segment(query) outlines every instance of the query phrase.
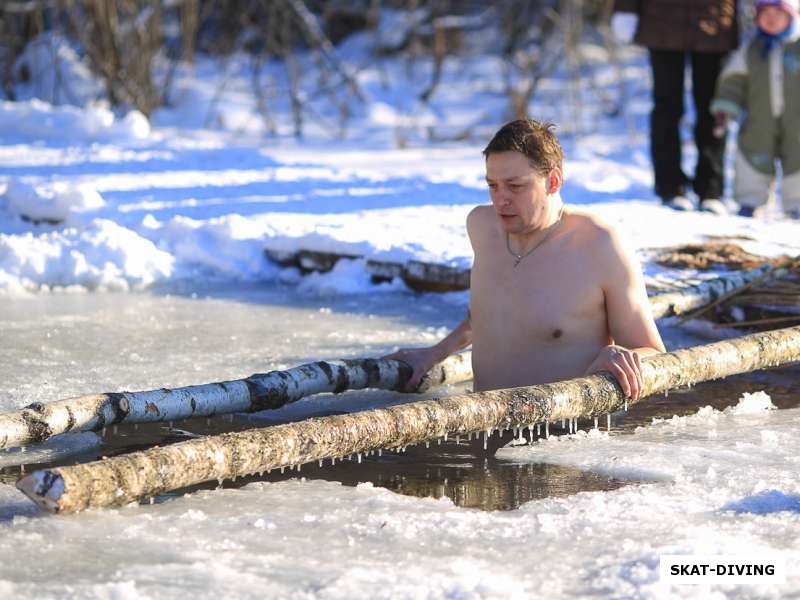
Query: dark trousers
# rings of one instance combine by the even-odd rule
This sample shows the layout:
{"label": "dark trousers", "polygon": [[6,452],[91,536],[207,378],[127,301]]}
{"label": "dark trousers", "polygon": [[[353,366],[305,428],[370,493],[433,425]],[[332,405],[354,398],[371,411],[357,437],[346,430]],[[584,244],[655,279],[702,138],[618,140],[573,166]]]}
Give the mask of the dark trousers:
{"label": "dark trousers", "polygon": [[721,198],[723,190],[723,158],[726,139],[713,136],[714,121],[709,109],[725,54],[687,52],[649,49],[653,80],[653,108],[650,121],[651,153],[655,176],[655,190],[657,195],[663,199],[685,194],[687,184],[690,180],[681,169],[681,146],[679,126],[684,110],[684,73],[688,57],[691,64],[692,92],[696,115],[694,130],[694,140],[698,150],[698,159],[693,180],[693,189],[700,198]]}

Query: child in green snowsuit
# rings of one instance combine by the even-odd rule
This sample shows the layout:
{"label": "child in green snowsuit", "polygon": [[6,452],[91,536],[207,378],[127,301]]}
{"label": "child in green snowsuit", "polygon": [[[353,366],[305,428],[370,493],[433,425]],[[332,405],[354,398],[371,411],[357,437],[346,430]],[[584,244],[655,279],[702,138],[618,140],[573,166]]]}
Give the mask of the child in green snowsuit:
{"label": "child in green snowsuit", "polygon": [[721,132],[728,118],[742,118],[737,140],[737,152],[735,164],[735,197],[740,206],[739,215],[752,216],[755,209],[767,203],[775,183],[776,161],[780,162],[783,174],[782,197],[784,212],[795,218],[800,218],[800,28],[798,24],[798,0],[759,0],[755,2],[757,31],[754,38],[735,53],[720,76],[711,109]]}

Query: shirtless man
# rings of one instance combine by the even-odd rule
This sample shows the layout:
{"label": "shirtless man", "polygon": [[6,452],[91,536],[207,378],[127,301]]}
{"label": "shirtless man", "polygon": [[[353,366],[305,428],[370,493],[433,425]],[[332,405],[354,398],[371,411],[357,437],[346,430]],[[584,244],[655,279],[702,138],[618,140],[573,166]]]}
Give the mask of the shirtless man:
{"label": "shirtless man", "polygon": [[415,369],[407,388],[415,390],[423,374],[439,361],[471,343],[475,391],[533,385],[572,378],[603,370],[613,373],[627,396],[638,399],[642,385],[640,358],[666,351],[653,319],[640,267],[633,256],[626,250],[612,227],[590,214],[565,207],[561,198],[563,152],[551,126],[530,120],[516,120],[500,129],[485,149],[487,181],[492,204],[475,207],[468,216],[467,229],[475,257],[471,275],[470,308],[466,319],[440,343],[428,348],[401,350],[390,356],[408,363]]}

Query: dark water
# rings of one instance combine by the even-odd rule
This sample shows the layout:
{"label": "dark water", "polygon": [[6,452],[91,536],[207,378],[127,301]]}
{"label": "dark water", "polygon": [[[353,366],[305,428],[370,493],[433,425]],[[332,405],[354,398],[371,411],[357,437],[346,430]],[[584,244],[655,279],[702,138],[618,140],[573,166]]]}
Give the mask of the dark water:
{"label": "dark water", "polygon": [[[122,376],[127,389],[144,389],[226,379],[264,370],[264,364],[307,362],[309,357],[363,355],[364,340],[370,340],[369,355],[378,355],[396,345],[413,344],[434,325],[453,326],[461,314],[449,303],[423,295],[392,295],[379,299],[325,298],[326,313],[320,311],[321,300],[287,297],[287,290],[260,290],[250,296],[197,301],[190,298],[124,295],[71,298],[41,298],[23,303],[6,301],[0,322],[4,343],[2,375],[11,396],[46,401],[78,393],[113,391]],[[457,444],[452,440],[443,444],[419,445],[399,454],[389,452],[357,460],[303,466],[301,470],[223,482],[226,488],[258,480],[277,481],[294,477],[318,478],[353,485],[365,482],[411,496],[449,498],[458,506],[488,510],[511,510],[532,499],[617,488],[647,482],[622,480],[574,468],[544,464],[519,464],[494,458],[493,448],[483,451],[483,441]],[[698,385],[694,388],[652,397],[612,416],[612,435],[626,435],[658,418],[690,414],[707,404],[719,409],[736,404],[742,393],[765,390],[780,409],[800,406],[800,377],[797,369],[776,369]],[[99,447],[49,463],[17,464],[0,468],[0,482],[14,483],[23,471],[92,460],[203,435],[272,424],[246,415],[176,422],[174,430],[164,423],[122,427],[107,433]],[[684,331],[663,331],[669,349],[708,341],[688,338]],[[579,429],[593,428],[593,419],[579,420]],[[567,433],[556,424],[551,425],[551,436]],[[30,398],[31,390],[45,391],[49,396]],[[411,324],[404,319],[410,314],[423,316]],[[509,440],[489,439],[494,448]],[[214,488],[219,484],[212,482],[192,489]],[[13,456],[23,463],[29,455],[18,453]],[[349,333],[351,341],[341,342],[341,332]],[[220,340],[231,340],[231,346],[220,345]],[[167,500],[176,494],[167,494],[156,500]],[[297,322],[305,325],[298,334]]]}

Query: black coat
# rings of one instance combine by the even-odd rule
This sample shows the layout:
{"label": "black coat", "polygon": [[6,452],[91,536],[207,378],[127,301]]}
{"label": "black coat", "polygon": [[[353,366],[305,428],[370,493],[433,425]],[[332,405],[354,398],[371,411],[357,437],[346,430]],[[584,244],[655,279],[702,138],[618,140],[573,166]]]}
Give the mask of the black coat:
{"label": "black coat", "polygon": [[619,12],[633,12],[638,14],[639,20],[634,40],[637,44],[655,49],[718,53],[726,53],[737,47],[739,42],[737,0],[615,0],[614,11]]}

